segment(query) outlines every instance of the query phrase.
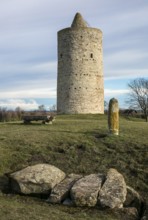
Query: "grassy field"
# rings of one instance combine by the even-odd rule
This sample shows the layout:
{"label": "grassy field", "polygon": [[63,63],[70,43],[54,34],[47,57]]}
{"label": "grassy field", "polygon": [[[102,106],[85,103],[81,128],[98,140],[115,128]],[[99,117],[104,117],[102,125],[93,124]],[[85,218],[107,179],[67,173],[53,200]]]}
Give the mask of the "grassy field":
{"label": "grassy field", "polygon": [[[76,173],[87,174],[101,172],[105,173],[111,167],[115,168],[124,175],[127,184],[131,186],[147,198],[148,186],[146,181],[148,178],[148,172],[147,168],[148,158],[148,124],[140,119],[132,120],[120,117],[120,134],[118,137],[108,136],[107,120],[107,116],[103,115],[70,115],[72,116],[60,115],[62,116],[57,116],[55,122],[51,125],[44,125],[35,122],[30,125],[25,125],[21,122],[5,123],[0,123],[0,179],[2,179],[3,174],[15,171],[23,168],[29,165],[40,163],[48,163],[56,166],[68,174],[73,172]],[[2,220],[26,220],[30,219],[39,220],[45,220],[49,219],[54,220],[74,220],[84,219],[88,220],[92,219],[109,220],[113,220],[122,219],[118,212],[113,212],[110,210],[103,210],[83,208],[83,209],[73,207],[73,208],[62,206],[46,204],[44,201],[38,198],[29,198],[24,196],[5,194],[1,192],[0,195],[0,215]]]}

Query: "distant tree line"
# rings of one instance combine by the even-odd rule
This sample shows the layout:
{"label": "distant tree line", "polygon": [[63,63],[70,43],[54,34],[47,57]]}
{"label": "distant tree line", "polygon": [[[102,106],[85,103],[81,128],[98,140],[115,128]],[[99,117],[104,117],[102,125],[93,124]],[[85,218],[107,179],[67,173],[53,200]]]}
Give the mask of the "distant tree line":
{"label": "distant tree line", "polygon": [[14,110],[10,110],[4,107],[0,107],[0,122],[4,122],[15,121],[21,120],[22,114],[25,112],[22,110],[20,110],[22,109],[18,107]]}
{"label": "distant tree line", "polygon": [[50,114],[55,115],[56,113],[56,107],[55,105],[51,106],[51,107],[48,112],[47,110],[46,110],[44,105],[40,105],[37,110],[29,111],[22,110],[20,107],[18,107],[14,110],[7,109],[6,107],[0,107],[0,122],[7,122],[14,121],[18,121],[22,120],[22,116],[25,115],[46,115]]}

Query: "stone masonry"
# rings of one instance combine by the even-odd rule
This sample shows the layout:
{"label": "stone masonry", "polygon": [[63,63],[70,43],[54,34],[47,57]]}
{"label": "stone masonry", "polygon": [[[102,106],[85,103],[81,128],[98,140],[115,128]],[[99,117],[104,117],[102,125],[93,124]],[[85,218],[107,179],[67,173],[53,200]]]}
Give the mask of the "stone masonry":
{"label": "stone masonry", "polygon": [[102,43],[102,34],[101,30],[94,28],[90,28],[79,13],[77,13],[70,28],[63,29],[58,32],[58,69],[57,92],[57,109],[58,113],[63,114],[99,113],[104,113],[104,93],[103,70],[103,66]]}

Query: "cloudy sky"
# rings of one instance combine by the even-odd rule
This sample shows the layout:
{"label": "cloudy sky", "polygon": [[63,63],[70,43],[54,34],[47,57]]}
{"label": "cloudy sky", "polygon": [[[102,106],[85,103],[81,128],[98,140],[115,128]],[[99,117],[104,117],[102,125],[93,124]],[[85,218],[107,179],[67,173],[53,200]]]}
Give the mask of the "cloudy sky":
{"label": "cloudy sky", "polygon": [[147,17],[148,11],[148,0],[77,0],[73,1],[67,0],[0,0],[0,107],[16,108],[18,105],[24,109],[34,109],[43,103],[49,109],[50,106],[56,103],[57,64],[57,31],[64,28],[71,26],[72,21],[76,12],[80,12],[89,25],[101,29],[103,33],[104,74],[105,84],[105,101],[115,96],[119,101],[122,108],[128,91],[127,84],[131,79],[139,77],[148,77],[148,21]]}

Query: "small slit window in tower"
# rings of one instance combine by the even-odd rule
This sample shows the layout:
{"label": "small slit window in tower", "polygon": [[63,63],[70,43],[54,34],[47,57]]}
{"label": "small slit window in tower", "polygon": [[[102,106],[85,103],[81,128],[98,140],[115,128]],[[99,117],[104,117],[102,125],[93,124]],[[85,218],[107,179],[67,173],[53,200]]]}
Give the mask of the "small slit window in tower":
{"label": "small slit window in tower", "polygon": [[92,54],[91,52],[90,57],[93,58],[93,53]]}
{"label": "small slit window in tower", "polygon": [[62,52],[60,55],[61,59],[63,56]]}

